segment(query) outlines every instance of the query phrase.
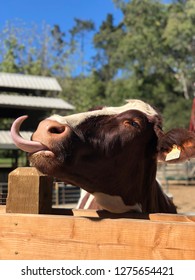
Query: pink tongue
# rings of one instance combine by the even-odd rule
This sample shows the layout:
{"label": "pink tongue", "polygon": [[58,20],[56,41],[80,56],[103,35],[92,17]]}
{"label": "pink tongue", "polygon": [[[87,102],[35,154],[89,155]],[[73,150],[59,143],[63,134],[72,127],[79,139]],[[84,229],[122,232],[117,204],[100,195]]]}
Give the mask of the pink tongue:
{"label": "pink tongue", "polygon": [[22,150],[27,152],[32,153],[42,150],[48,150],[48,148],[39,142],[27,140],[22,138],[19,132],[21,124],[22,124],[24,120],[28,118],[28,116],[22,116],[18,118],[13,122],[11,129],[11,135],[14,142],[16,146]]}

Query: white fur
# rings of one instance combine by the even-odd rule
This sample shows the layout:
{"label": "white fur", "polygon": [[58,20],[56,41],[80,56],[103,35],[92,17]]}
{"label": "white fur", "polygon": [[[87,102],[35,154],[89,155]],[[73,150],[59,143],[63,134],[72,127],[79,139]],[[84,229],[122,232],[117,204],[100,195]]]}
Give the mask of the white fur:
{"label": "white fur", "polygon": [[[98,192],[97,192],[92,195],[91,193],[84,207],[84,209],[88,209],[93,199],[95,198],[97,203],[104,209],[109,211],[113,213],[122,213],[130,211],[142,212],[142,208],[141,204],[137,203],[133,205],[125,205],[121,197],[119,196],[114,196]],[[78,209],[84,197],[84,196],[88,193],[84,190],[81,191],[81,196],[77,206],[77,210]]]}
{"label": "white fur", "polygon": [[134,110],[132,109],[138,110],[146,114],[147,115],[152,116],[157,115],[157,112],[148,104],[140,100],[136,100],[132,99],[133,100],[128,100],[128,104],[118,107],[106,107],[101,110],[97,110],[81,113],[71,115],[62,117],[63,116],[55,115],[52,116],[48,119],[54,120],[62,124],[66,124],[73,128],[80,124],[88,118],[93,116],[108,115],[112,115],[119,114],[128,110]]}
{"label": "white fur", "polygon": [[97,203],[102,206],[102,208],[109,211],[113,213],[122,213],[130,211],[142,212],[142,209],[141,204],[135,203],[137,204],[131,205],[127,205],[125,204],[120,196],[114,196],[98,192],[97,192],[93,194],[95,198]]}

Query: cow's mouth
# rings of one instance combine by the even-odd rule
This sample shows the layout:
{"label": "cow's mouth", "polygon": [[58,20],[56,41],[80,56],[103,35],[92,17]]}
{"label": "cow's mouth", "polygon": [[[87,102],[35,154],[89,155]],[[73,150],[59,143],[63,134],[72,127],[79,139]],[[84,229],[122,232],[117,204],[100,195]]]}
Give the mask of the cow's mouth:
{"label": "cow's mouth", "polygon": [[11,128],[11,135],[14,142],[16,146],[22,150],[31,154],[40,152],[47,153],[47,154],[52,153],[48,147],[41,143],[37,141],[27,140],[23,138],[22,137],[19,132],[21,126],[24,121],[24,120],[28,118],[28,116],[21,116],[14,121]]}
{"label": "cow's mouth", "polygon": [[56,155],[51,151],[52,150],[46,149],[48,150],[44,149],[46,150],[41,150],[33,152],[29,152],[29,153],[30,158],[33,154],[35,156],[39,156],[52,157]]}

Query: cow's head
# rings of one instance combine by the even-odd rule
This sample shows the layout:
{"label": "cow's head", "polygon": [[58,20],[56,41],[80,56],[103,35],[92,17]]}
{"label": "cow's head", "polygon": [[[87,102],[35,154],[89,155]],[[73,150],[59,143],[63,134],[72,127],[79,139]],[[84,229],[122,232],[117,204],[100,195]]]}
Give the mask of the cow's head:
{"label": "cow's head", "polygon": [[195,145],[194,134],[184,129],[175,129],[165,134],[162,129],[161,117],[155,109],[149,105],[139,100],[129,100],[126,105],[119,107],[105,107],[83,113],[62,117],[63,116],[54,115],[42,121],[32,136],[32,141],[23,140],[19,135],[19,129],[21,124],[26,117],[22,117],[16,120],[11,129],[13,138],[17,146],[23,150],[29,152],[30,163],[44,173],[51,175],[71,184],[79,186],[90,193],[95,194],[100,203],[105,208],[112,211],[113,206],[105,207],[104,206],[105,201],[110,200],[110,196],[117,199],[115,204],[121,205],[121,209],[115,211],[122,212],[128,211],[128,206],[137,205],[141,205],[142,210],[147,211],[153,211],[153,206],[149,207],[152,194],[154,191],[157,161],[159,159],[163,161],[172,162],[182,161],[195,155]]}

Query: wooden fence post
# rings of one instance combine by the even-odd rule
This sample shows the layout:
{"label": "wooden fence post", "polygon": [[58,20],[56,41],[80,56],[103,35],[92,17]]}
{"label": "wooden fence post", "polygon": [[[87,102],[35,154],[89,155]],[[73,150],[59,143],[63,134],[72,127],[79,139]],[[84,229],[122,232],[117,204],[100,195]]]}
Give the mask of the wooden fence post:
{"label": "wooden fence post", "polygon": [[16,169],[9,174],[8,187],[8,194],[6,206],[6,213],[18,213],[39,214],[46,214],[51,212],[52,204],[52,196],[53,178],[43,174],[33,167],[21,167]]}

